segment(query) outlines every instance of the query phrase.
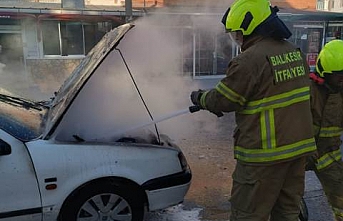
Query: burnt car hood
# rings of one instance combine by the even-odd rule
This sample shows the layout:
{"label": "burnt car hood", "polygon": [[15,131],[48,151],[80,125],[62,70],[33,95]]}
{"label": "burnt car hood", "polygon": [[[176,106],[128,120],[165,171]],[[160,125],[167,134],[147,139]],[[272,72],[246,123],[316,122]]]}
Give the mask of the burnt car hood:
{"label": "burnt car hood", "polygon": [[54,133],[54,131],[68,110],[77,95],[104,60],[109,54],[119,43],[124,36],[134,25],[132,24],[124,24],[112,30],[105,35],[87,55],[74,70],[73,72],[66,80],[60,88],[51,102],[49,110],[46,116],[44,124],[45,124],[42,136],[43,139],[48,139],[50,135]]}

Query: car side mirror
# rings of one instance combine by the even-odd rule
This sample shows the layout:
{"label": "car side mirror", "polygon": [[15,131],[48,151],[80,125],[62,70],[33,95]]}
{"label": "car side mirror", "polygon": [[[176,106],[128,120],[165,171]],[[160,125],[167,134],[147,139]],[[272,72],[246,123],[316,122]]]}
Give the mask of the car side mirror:
{"label": "car side mirror", "polygon": [[0,139],[0,156],[4,155],[8,155],[11,154],[11,146],[7,143],[4,141]]}

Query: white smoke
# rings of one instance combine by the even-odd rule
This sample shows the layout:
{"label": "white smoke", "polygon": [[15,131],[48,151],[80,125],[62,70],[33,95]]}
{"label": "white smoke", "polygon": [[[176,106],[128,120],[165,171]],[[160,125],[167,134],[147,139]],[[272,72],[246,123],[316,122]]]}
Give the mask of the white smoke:
{"label": "white smoke", "polygon": [[[192,53],[192,40],[185,43],[182,34],[176,26],[180,20],[176,17],[166,17],[162,15],[155,15],[141,18],[135,23],[135,27],[126,34],[118,47],[121,51],[142,96],[154,119],[172,115],[186,109],[191,106],[190,93],[194,90],[198,90],[200,86],[189,76],[182,76],[183,57],[184,53]],[[128,129],[151,122],[150,117],[141,100],[129,73],[118,51],[114,49],[98,69],[87,85],[79,95],[61,123],[62,128],[59,132],[57,139],[73,139],[71,135],[77,135],[87,140],[102,139],[117,140],[124,132],[130,136],[148,131],[154,132],[153,124],[134,131],[127,131]],[[206,111],[176,116],[157,124],[161,134],[166,134],[175,140],[188,138],[193,136],[201,130],[216,133],[218,120],[216,116]],[[210,32],[219,32],[224,30],[219,28],[218,19],[201,17],[196,21],[200,24],[198,28],[203,28]]]}

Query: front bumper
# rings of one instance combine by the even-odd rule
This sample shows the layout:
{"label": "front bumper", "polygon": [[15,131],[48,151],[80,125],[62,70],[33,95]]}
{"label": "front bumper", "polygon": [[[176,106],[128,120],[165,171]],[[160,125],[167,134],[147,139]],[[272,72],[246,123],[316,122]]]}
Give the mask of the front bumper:
{"label": "front bumper", "polygon": [[183,202],[184,198],[190,187],[192,175],[189,169],[183,172],[162,177],[151,180],[146,182],[142,186],[145,191],[146,192],[149,204],[147,210],[152,211],[166,208]]}

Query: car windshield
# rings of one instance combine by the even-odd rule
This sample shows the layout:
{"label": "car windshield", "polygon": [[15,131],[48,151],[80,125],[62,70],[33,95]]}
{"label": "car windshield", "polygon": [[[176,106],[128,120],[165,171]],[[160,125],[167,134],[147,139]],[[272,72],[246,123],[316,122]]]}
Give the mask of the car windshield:
{"label": "car windshield", "polygon": [[8,95],[0,94],[0,129],[1,129],[10,134],[19,140],[26,141],[34,139],[40,136],[42,129],[42,119],[44,116],[47,108],[44,105],[30,101]]}

